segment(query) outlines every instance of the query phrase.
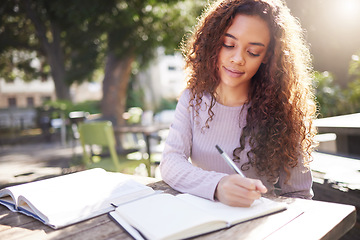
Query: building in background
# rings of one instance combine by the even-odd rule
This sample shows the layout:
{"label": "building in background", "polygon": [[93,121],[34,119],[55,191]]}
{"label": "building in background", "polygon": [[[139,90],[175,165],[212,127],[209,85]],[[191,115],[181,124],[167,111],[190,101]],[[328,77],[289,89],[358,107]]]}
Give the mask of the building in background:
{"label": "building in background", "polygon": [[90,100],[101,100],[102,98],[102,83],[100,82],[84,82],[81,84],[73,84],[70,89],[70,94],[71,98],[74,103],[77,103]]}
{"label": "building in background", "polygon": [[[54,83],[50,77],[47,81],[38,80],[34,80],[30,82],[25,82],[18,78],[11,82],[7,82],[3,79],[0,79],[0,128],[18,128],[23,129],[35,127],[37,123],[37,115],[36,108],[42,106],[47,101],[52,100],[50,101],[56,100],[55,88]],[[70,92],[74,102],[79,102],[89,100],[100,100],[102,96],[101,83],[92,83],[86,82],[80,85],[75,84],[71,87]]]}
{"label": "building in background", "polygon": [[160,104],[163,99],[168,100],[172,100],[177,99],[186,86],[185,76],[184,71],[184,60],[181,54],[177,52],[172,55],[166,55],[163,48],[158,48],[157,53],[157,57],[151,64],[148,69],[138,74],[137,78],[139,85],[143,88],[145,101],[145,108],[149,110],[153,110],[157,108]]}
{"label": "building in background", "polygon": [[46,101],[56,99],[55,94],[54,82],[50,79],[45,81],[39,80],[34,80],[30,82],[25,82],[17,77],[13,82],[7,82],[3,79],[0,79],[0,128],[18,128],[22,129],[36,127],[37,113],[35,108],[41,106]]}
{"label": "building in background", "polygon": [[25,82],[17,77],[13,82],[7,82],[6,83],[4,79],[0,79],[0,108],[31,108],[41,106],[45,101],[52,100],[56,100],[55,93],[55,89],[53,81],[49,79],[45,81],[39,80],[34,80],[30,82]]}

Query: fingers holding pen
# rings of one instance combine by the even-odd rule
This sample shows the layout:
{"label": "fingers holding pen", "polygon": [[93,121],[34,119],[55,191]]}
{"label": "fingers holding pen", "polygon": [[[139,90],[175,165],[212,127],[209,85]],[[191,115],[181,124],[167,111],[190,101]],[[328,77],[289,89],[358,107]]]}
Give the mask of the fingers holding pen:
{"label": "fingers holding pen", "polygon": [[260,198],[262,193],[266,193],[267,190],[260,180],[252,179],[248,178],[244,178],[236,174],[232,175],[226,176],[220,180],[215,192],[215,197],[221,202],[228,205],[232,206],[245,207],[249,207],[255,200]]}
{"label": "fingers holding pen", "polygon": [[260,180],[256,179],[247,178],[243,178],[240,185],[243,187],[247,188],[249,190],[253,190],[259,192],[260,194],[268,192],[267,191],[267,189]]}

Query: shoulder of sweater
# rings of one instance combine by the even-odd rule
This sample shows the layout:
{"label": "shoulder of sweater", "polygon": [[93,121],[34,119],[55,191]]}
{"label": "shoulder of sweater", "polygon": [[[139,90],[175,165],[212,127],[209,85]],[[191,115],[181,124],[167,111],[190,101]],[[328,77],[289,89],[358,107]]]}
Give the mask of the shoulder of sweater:
{"label": "shoulder of sweater", "polygon": [[[181,94],[180,99],[179,97],[179,101],[184,101],[189,102],[191,98],[191,96],[192,94],[190,89],[186,88]],[[204,102],[208,102],[206,103],[210,102],[211,96],[208,92],[204,92],[202,98],[201,97],[203,103]]]}

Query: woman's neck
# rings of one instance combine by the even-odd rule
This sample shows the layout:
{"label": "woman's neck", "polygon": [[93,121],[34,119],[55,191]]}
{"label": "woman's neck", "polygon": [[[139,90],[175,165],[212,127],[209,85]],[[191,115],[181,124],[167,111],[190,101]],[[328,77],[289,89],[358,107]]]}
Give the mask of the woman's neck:
{"label": "woman's neck", "polygon": [[244,105],[247,102],[248,98],[248,89],[238,89],[226,88],[219,86],[216,90],[216,101],[223,105],[232,107]]}

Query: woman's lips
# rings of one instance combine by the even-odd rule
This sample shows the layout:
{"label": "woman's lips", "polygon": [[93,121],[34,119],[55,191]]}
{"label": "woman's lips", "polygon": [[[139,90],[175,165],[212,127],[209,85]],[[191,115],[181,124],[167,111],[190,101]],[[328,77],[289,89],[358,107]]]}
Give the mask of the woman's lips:
{"label": "woman's lips", "polygon": [[223,67],[226,73],[230,76],[234,78],[237,78],[242,76],[242,74],[243,76],[245,72],[239,71],[234,69],[230,69],[225,67]]}

